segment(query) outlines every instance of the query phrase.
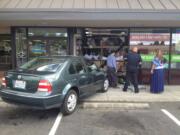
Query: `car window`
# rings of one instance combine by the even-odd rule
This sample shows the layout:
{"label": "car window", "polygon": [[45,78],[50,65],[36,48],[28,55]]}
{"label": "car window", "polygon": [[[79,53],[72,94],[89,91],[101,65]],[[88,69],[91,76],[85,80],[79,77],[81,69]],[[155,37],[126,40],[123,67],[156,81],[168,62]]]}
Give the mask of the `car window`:
{"label": "car window", "polygon": [[36,58],[26,63],[19,68],[22,69],[35,71],[42,72],[46,71],[44,72],[56,72],[58,68],[60,68],[63,64],[65,61],[64,59],[48,58]]}
{"label": "car window", "polygon": [[93,72],[91,71],[97,71],[98,69],[97,65],[93,62],[91,61],[86,61],[86,65],[88,66],[89,71]]}
{"label": "car window", "polygon": [[78,74],[82,74],[86,72],[82,64],[78,62],[78,63],[75,64],[76,70]]}
{"label": "car window", "polygon": [[70,75],[71,74],[72,76],[72,74],[76,74],[76,71],[73,64],[72,63],[69,67],[68,71]]}

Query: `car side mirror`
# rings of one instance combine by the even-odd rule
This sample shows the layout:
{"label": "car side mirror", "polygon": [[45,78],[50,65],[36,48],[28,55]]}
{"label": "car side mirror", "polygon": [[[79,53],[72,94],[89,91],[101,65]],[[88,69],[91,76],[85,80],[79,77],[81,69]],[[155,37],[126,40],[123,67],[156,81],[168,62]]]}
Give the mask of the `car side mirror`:
{"label": "car side mirror", "polygon": [[102,70],[99,68],[97,68],[96,71],[100,72]]}

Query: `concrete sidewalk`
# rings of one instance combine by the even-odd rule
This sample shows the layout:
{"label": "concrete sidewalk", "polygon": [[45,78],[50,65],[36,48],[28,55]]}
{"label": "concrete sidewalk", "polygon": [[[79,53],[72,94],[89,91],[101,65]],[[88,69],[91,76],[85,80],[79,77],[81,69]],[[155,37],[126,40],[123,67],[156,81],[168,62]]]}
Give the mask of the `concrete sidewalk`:
{"label": "concrete sidewalk", "polygon": [[97,108],[101,107],[106,108],[124,108],[129,107],[147,108],[150,106],[147,104],[155,102],[179,102],[180,100],[180,86],[171,86],[167,85],[169,86],[165,86],[165,90],[163,93],[157,94],[153,94],[149,92],[149,86],[140,86],[140,92],[137,94],[134,93],[132,89],[130,89],[126,92],[123,92],[122,90],[122,86],[119,86],[119,88],[110,88],[108,92],[106,93],[98,93],[88,97],[81,99],[83,109],[84,108]]}
{"label": "concrete sidewalk", "polygon": [[[132,109],[141,108],[139,109],[150,108],[149,103],[162,102],[180,102],[180,85],[178,86],[174,86],[176,85],[171,86],[169,85],[165,86],[165,90],[163,93],[157,94],[153,94],[149,92],[149,86],[140,86],[140,92],[137,94],[134,93],[132,89],[128,89],[128,91],[127,92],[123,92],[122,89],[122,85],[121,85],[117,88],[111,88],[107,91],[109,92],[103,93],[99,92],[90,96],[80,100],[81,102],[80,107],[85,108],[115,108],[128,109]],[[0,106],[6,106],[9,105],[4,102],[0,102]],[[2,101],[1,98],[0,101]]]}

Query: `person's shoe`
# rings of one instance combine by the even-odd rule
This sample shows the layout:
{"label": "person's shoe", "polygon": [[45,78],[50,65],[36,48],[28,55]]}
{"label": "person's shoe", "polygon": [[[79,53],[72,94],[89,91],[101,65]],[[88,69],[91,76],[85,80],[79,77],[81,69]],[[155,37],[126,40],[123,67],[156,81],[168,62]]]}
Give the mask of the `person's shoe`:
{"label": "person's shoe", "polygon": [[136,94],[140,92],[139,91],[135,91]]}
{"label": "person's shoe", "polygon": [[127,92],[127,90],[123,89],[123,92]]}
{"label": "person's shoe", "polygon": [[118,88],[117,85],[118,84],[114,84],[113,86],[112,84],[112,88]]}

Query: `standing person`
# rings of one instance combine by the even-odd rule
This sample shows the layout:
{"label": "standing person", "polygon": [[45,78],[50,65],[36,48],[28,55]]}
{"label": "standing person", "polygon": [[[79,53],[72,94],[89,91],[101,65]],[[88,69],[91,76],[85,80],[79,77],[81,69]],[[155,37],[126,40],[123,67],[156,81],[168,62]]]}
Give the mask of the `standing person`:
{"label": "standing person", "polygon": [[152,62],[151,74],[151,78],[150,91],[153,93],[160,93],[164,91],[164,63],[163,54],[161,50],[158,50],[155,57]]}
{"label": "standing person", "polygon": [[124,86],[123,91],[127,91],[128,86],[130,85],[130,81],[133,85],[135,90],[135,93],[138,93],[139,92],[138,85],[138,71],[139,65],[140,65],[142,61],[141,56],[136,52],[138,52],[138,48],[137,47],[133,47],[132,50],[133,51],[127,52],[129,53],[125,56],[126,62],[127,60],[126,71],[126,78]]}
{"label": "standing person", "polygon": [[111,53],[107,58],[107,74],[110,86],[113,87],[117,87],[117,78],[116,74],[117,68],[116,62],[115,51],[113,50],[112,49]]}

